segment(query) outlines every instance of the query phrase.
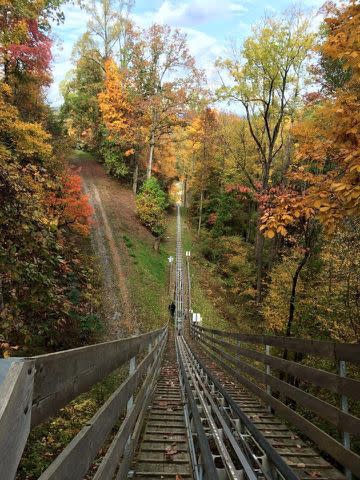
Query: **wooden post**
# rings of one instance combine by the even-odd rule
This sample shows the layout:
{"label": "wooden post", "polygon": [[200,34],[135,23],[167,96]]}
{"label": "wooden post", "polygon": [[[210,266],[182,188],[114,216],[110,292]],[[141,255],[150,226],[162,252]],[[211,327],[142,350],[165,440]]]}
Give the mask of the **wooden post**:
{"label": "wooden post", "polygon": [[[129,372],[129,376],[133,374],[136,368],[136,358],[135,356],[130,359]],[[131,396],[127,404],[127,413],[128,415],[133,405],[133,396]]]}
{"label": "wooden post", "polygon": [[[150,341],[148,345],[148,353],[150,353],[152,349],[152,342]],[[152,367],[151,363],[148,368],[148,371],[147,372],[149,376]],[[155,339],[154,342],[154,348],[156,348],[157,343],[157,339]],[[156,360],[157,359],[154,359],[154,363]]]}
{"label": "wooden post", "polygon": [[[347,396],[343,395],[341,395],[341,409],[344,413],[348,413],[349,411],[348,404],[348,400]],[[339,373],[340,377],[346,377],[346,363],[344,360],[340,360],[339,363]],[[343,444],[345,448],[350,450],[350,436],[349,432],[343,432]],[[352,473],[347,467],[345,470],[346,478],[346,480],[352,480]]]}
{"label": "wooden post", "polygon": [[31,409],[33,393],[34,373],[35,370],[33,361],[13,362],[0,388],[0,474],[1,478],[8,480],[14,479],[30,430],[31,416]]}
{"label": "wooden post", "polygon": [[[271,369],[269,364],[267,362],[265,365],[265,370],[267,375],[271,375]],[[265,345],[265,355],[268,356],[270,355],[270,345]],[[268,395],[270,395],[272,394],[271,390],[271,386],[268,384],[266,384],[266,390]],[[271,413],[271,408],[272,407],[268,406],[268,409]]]}

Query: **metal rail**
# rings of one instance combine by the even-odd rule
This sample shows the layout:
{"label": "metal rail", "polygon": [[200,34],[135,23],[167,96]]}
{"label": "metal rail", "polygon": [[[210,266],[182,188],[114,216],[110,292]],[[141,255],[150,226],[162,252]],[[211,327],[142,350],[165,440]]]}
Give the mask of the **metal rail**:
{"label": "metal rail", "polygon": [[276,479],[297,480],[297,476],[278,454],[237,405],[205,368],[192,351],[184,336],[184,290],[185,286],[184,277],[190,272],[183,270],[183,258],[181,234],[181,222],[180,209],[178,206],[177,215],[176,263],[176,281],[175,290],[176,312],[175,317],[177,333],[176,343],[183,397],[187,404],[188,435],[195,479],[254,480],[261,479],[272,480]]}
{"label": "metal rail", "polygon": [[183,252],[182,248],[181,227],[181,214],[180,207],[181,206],[177,205],[177,216],[176,239],[176,275],[175,298],[175,323],[176,331],[179,333],[183,331],[183,327],[185,314],[184,307],[184,286],[183,263]]}
{"label": "metal rail", "polygon": [[176,339],[176,345],[180,370],[180,383],[183,389],[183,397],[186,401],[187,406],[188,422],[187,421],[190,454],[193,464],[193,471],[196,480],[219,480],[218,472],[215,466],[214,459],[209,445],[208,438],[206,434],[194,395],[193,390],[188,378],[188,374],[184,364],[181,346],[182,335],[178,335]]}
{"label": "metal rail", "polygon": [[[272,352],[266,342],[305,354],[307,352],[334,362],[339,362],[342,367],[345,363],[343,356],[355,363],[359,362],[360,346],[357,345],[358,355],[356,356],[352,345],[283,337],[274,337],[255,335],[245,335],[220,331],[206,328],[193,324],[190,329],[194,339],[223,371],[228,373],[230,377],[251,392],[278,416],[285,419],[316,444],[318,448],[332,457],[346,469],[356,475],[360,475],[360,456],[350,448],[349,439],[350,435],[358,436],[360,429],[360,417],[346,408],[348,398],[355,402],[360,400],[360,380],[343,375],[343,369],[338,374],[317,368],[316,363],[312,366],[291,361],[280,357],[282,349],[278,349]],[[337,439],[329,436],[320,424],[304,415],[304,410],[311,411],[324,421],[335,425],[344,436],[344,446]],[[341,400],[339,407],[334,405],[325,398],[314,394],[314,387],[339,395]],[[280,396],[272,395],[272,391],[291,399],[294,404],[290,407]],[[314,462],[301,462],[314,466]],[[251,344],[255,344],[257,348],[251,348]],[[297,378],[297,385],[293,380]],[[313,457],[317,457],[314,451]]]}

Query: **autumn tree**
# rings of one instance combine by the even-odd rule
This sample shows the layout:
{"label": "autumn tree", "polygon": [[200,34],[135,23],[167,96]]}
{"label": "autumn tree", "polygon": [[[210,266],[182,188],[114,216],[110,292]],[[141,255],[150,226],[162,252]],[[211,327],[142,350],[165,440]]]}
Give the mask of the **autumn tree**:
{"label": "autumn tree", "polygon": [[[9,86],[3,83],[0,87],[0,221],[2,234],[0,244],[0,269],[3,307],[0,312],[1,322],[0,336],[11,343],[26,346],[51,348],[55,346],[70,345],[78,327],[72,316],[79,308],[73,304],[69,296],[75,277],[77,282],[86,284],[85,269],[80,269],[79,253],[72,239],[64,240],[71,228],[86,234],[87,225],[91,212],[86,198],[82,195],[79,181],[71,174],[64,172],[61,163],[53,154],[50,135],[37,123],[26,122],[21,119],[18,111],[11,101],[12,92]],[[63,335],[65,329],[69,335],[67,339]]]}
{"label": "autumn tree", "polygon": [[82,41],[75,45],[72,57],[74,68],[67,75],[61,86],[61,91],[64,101],[60,110],[60,114],[64,128],[70,138],[76,146],[83,147],[96,151],[100,148],[103,137],[101,123],[101,119],[98,105],[97,96],[101,91],[103,84],[104,73],[101,64],[101,58],[97,52],[92,52],[92,57],[98,56],[98,62],[93,61],[88,59],[87,55],[90,47],[86,42]]}
{"label": "autumn tree", "polygon": [[[287,119],[292,117],[299,100],[306,57],[313,42],[314,36],[309,31],[309,20],[300,13],[290,12],[287,16],[267,18],[253,29],[253,33],[244,43],[243,47],[238,51],[234,45],[233,58],[219,61],[217,65],[225,70],[232,80],[233,84],[229,86],[224,85],[218,92],[219,97],[240,102],[244,110],[251,136],[258,153],[258,162],[261,167],[260,184],[260,190],[267,190],[271,181],[271,175],[274,164],[284,146],[284,131]],[[262,282],[264,238],[259,231],[256,240],[256,260],[258,268],[257,280],[258,302],[261,298]]]}
{"label": "autumn tree", "polygon": [[83,7],[88,14],[89,18],[86,31],[76,43],[73,50],[72,57],[73,68],[68,74],[61,87],[64,102],[61,108],[61,114],[64,126],[70,137],[78,145],[100,153],[101,148],[105,147],[105,152],[109,157],[111,148],[107,150],[106,134],[103,130],[97,95],[102,91],[105,77],[105,66],[106,60],[112,58],[116,59],[125,67],[129,60],[133,40],[132,31],[132,25],[128,17],[132,7],[132,1],[124,1],[116,2],[112,0],[103,0],[99,2],[91,0],[83,3]]}
{"label": "autumn tree", "polygon": [[277,192],[272,205],[264,210],[261,228],[270,239],[278,234],[293,241],[295,231],[302,236],[301,255],[292,278],[292,286],[289,301],[289,311],[286,334],[291,335],[294,318],[297,285],[301,272],[308,262],[318,235],[314,234],[320,222],[329,234],[347,228],[358,217],[360,200],[359,176],[360,168],[359,145],[360,135],[357,111],[359,107],[359,96],[358,87],[360,71],[357,58],[360,53],[356,34],[360,21],[360,8],[352,1],[348,6],[337,9],[331,6],[330,15],[325,21],[328,31],[327,39],[319,48],[323,56],[334,62],[341,60],[341,66],[349,73],[342,77],[342,86],[333,90],[333,97],[324,97],[321,93],[305,109],[302,120],[294,126],[294,134],[297,141],[297,160],[288,176],[291,190]]}
{"label": "autumn tree", "polygon": [[216,112],[209,108],[205,108],[191,123],[188,127],[188,133],[193,143],[193,153],[192,157],[193,167],[193,186],[199,195],[198,210],[198,218],[197,233],[200,235],[203,220],[203,214],[204,200],[206,196],[214,187],[211,181],[217,174],[218,166],[217,162],[218,146],[218,122]]}
{"label": "autumn tree", "polygon": [[50,70],[51,54],[51,46],[52,42],[48,33],[49,25],[48,17],[44,14],[55,10],[60,2],[48,2],[42,1],[34,2],[3,2],[0,6],[0,55],[3,73],[3,81],[12,87],[14,93],[12,101],[20,111],[22,115],[43,120],[45,113],[43,98],[43,86],[50,86],[51,78]]}
{"label": "autumn tree", "polygon": [[133,0],[122,0],[118,1],[112,0],[101,0],[100,2],[95,0],[89,0],[83,3],[83,8],[90,17],[87,26],[87,30],[82,39],[88,43],[89,47],[87,54],[89,61],[99,62],[98,56],[102,59],[101,66],[104,67],[104,62],[112,57],[117,58],[124,67],[127,57],[126,46],[128,31],[131,26],[128,16],[133,6]]}
{"label": "autumn tree", "polygon": [[360,132],[358,114],[360,103],[359,87],[360,75],[359,57],[360,53],[357,33],[360,23],[360,6],[355,2],[350,2],[349,5],[339,8],[331,8],[330,15],[325,21],[328,32],[327,40],[319,47],[323,56],[334,61],[341,61],[342,67],[347,73],[349,79],[334,92],[333,98],[324,97],[314,104],[310,104],[304,113],[304,117],[294,128],[298,143],[298,162],[293,173],[295,177],[307,184],[305,202],[316,210],[316,215],[329,231],[333,231],[339,226],[344,218],[358,216],[360,208],[360,155],[359,151],[360,141]]}
{"label": "autumn tree", "polygon": [[[55,125],[54,119],[44,101],[43,89],[50,83],[51,42],[49,30],[52,19],[62,20],[59,1],[45,1],[31,2],[1,2],[1,58],[3,70],[0,86],[0,220],[1,227],[0,252],[0,340],[2,345],[17,345],[31,353],[48,349],[59,348],[81,343],[82,321],[93,307],[92,298],[92,283],[78,247],[79,241],[78,234],[87,234],[91,211],[87,198],[82,194],[80,179],[67,169],[62,153],[56,149],[57,142],[45,128],[51,124]],[[75,288],[79,292],[76,302],[71,295]]]}
{"label": "autumn tree", "polygon": [[121,71],[117,66],[114,61],[109,59],[105,65],[105,82],[103,91],[98,96],[103,122],[109,133],[108,137],[108,141],[113,142],[114,147],[109,156],[105,151],[105,162],[109,171],[117,176],[123,176],[127,173],[129,166],[126,160],[129,159],[133,164],[133,190],[135,194],[137,190],[139,156],[144,147],[146,132],[146,126],[143,122],[144,115],[142,109],[142,99],[140,95],[135,92],[127,75],[125,70]]}
{"label": "autumn tree", "polygon": [[[294,316],[290,331],[291,335],[310,338],[319,338],[344,342],[357,342],[360,333],[358,294],[359,296],[359,264],[357,252],[359,248],[359,226],[357,218],[345,221],[341,228],[329,238],[318,237],[317,247],[312,252],[297,279]],[[290,239],[285,238],[281,261],[274,266],[269,275],[268,290],[261,309],[264,320],[266,330],[275,334],[285,335],[288,327],[290,300],[292,296],[294,274],[299,267],[299,262],[304,255],[304,250],[298,242],[300,231],[291,227],[289,235]],[[292,231],[296,231],[294,239]]]}
{"label": "autumn tree", "polygon": [[272,187],[267,195],[263,195],[260,200],[261,204],[262,213],[260,230],[264,232],[266,237],[270,238],[274,238],[277,234],[286,238],[286,249],[291,249],[295,265],[294,271],[288,274],[291,275],[289,301],[289,309],[286,326],[283,333],[287,336],[291,336],[293,332],[293,328],[297,291],[300,275],[314,253],[319,244],[320,227],[314,216],[314,210],[310,207],[304,205],[302,192],[288,187]]}
{"label": "autumn tree", "polygon": [[168,201],[166,193],[163,190],[159,182],[156,178],[152,177],[145,181],[141,188],[136,200],[136,208],[140,221],[152,232],[155,237],[155,241],[154,246],[155,250],[158,250],[162,236],[165,232],[166,227],[165,216],[165,212],[168,206]]}
{"label": "autumn tree", "polygon": [[195,62],[188,49],[186,42],[186,35],[177,30],[172,31],[170,27],[159,25],[152,25],[149,29],[142,32],[140,48],[134,60],[134,69],[138,84],[139,91],[141,91],[146,103],[146,110],[149,120],[148,144],[149,150],[147,166],[147,178],[151,177],[154,158],[154,151],[159,141],[163,136],[172,132],[173,128],[181,123],[181,119],[188,109],[201,75],[195,66]]}

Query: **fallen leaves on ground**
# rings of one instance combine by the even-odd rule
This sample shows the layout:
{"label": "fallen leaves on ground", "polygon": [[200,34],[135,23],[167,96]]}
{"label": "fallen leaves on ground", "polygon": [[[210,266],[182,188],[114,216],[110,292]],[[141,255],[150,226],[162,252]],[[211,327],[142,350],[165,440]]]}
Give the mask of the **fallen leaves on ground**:
{"label": "fallen leaves on ground", "polygon": [[176,447],[172,445],[165,448],[165,458],[169,461],[173,461],[174,459],[174,454],[175,456],[178,452],[177,448]]}

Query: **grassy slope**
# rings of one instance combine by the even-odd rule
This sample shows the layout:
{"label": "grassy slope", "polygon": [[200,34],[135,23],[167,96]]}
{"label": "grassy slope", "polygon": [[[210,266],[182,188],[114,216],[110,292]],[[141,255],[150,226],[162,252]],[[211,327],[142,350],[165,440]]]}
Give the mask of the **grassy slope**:
{"label": "grassy slope", "polygon": [[123,234],[123,239],[131,257],[130,267],[127,271],[127,280],[133,305],[135,306],[141,331],[147,331],[161,326],[168,320],[168,310],[167,308],[169,301],[167,290],[167,251],[162,247],[159,253],[155,252],[152,245],[142,239],[138,238],[132,233],[127,232]]}
{"label": "grassy slope", "polygon": [[[112,219],[112,223],[116,236],[117,241],[123,241],[129,253],[126,271],[128,288],[131,294],[131,299],[135,308],[141,330],[145,331],[162,325],[168,320],[168,313],[167,306],[170,300],[167,289],[168,283],[168,256],[175,254],[176,215],[173,211],[168,217],[168,226],[165,239],[161,244],[159,253],[154,251],[152,243],[137,235],[137,231],[130,226]],[[191,266],[192,288],[192,302],[193,310],[200,313],[205,324],[218,328],[231,328],[230,324],[225,320],[224,308],[226,301],[223,294],[224,286],[215,269],[214,265],[206,261],[200,253],[200,245],[195,233],[186,219],[186,211],[183,211],[183,249],[192,251]],[[87,154],[79,152],[78,157],[86,158]],[[227,310],[231,308],[230,304],[226,306]],[[111,211],[108,216],[111,218]]]}
{"label": "grassy slope", "polygon": [[[132,300],[136,308],[140,323],[144,329],[154,328],[163,324],[168,319],[168,312],[167,307],[170,300],[168,293],[168,257],[175,254],[176,216],[174,212],[168,215],[168,226],[164,241],[161,244],[159,252],[155,252],[151,244],[136,236],[135,232],[124,231],[123,238],[130,254],[132,268],[128,269],[127,274],[128,287],[132,295]],[[186,214],[183,213],[183,249],[192,251],[191,267],[192,289],[192,306],[194,311],[200,313],[205,324],[218,328],[224,328],[228,326],[214,300],[214,291],[221,288],[221,282],[216,275],[212,266],[202,258],[199,252],[199,246],[194,233],[185,218]],[[211,276],[211,285],[208,281]],[[217,284],[215,289],[213,283]]]}

